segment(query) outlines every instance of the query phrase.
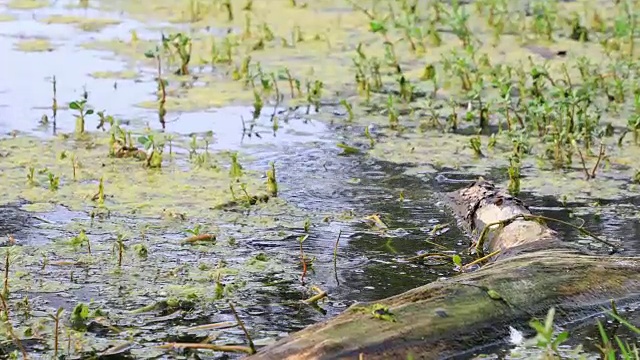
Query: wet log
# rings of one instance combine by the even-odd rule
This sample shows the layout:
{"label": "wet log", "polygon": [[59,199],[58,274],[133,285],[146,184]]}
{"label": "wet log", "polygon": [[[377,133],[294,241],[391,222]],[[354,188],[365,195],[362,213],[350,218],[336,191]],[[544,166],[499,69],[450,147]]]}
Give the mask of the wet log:
{"label": "wet log", "polygon": [[499,190],[485,180],[480,180],[467,187],[446,195],[448,204],[464,228],[476,238],[487,225],[506,220],[501,229],[492,231],[486,242],[486,251],[501,250],[501,254],[479,270],[434,282],[393,297],[370,303],[356,304],[332,319],[310,326],[260,350],[252,359],[354,359],[361,357],[367,359],[441,359],[462,357],[503,341],[508,337],[510,325],[526,329],[526,323],[534,317],[543,318],[550,307],[556,307],[556,319],[565,325],[602,312],[602,307],[614,300],[620,305],[640,299],[640,258],[618,257],[586,254],[559,239],[558,234],[541,222],[528,219],[512,219],[519,214],[530,215],[530,211],[521,201]]}

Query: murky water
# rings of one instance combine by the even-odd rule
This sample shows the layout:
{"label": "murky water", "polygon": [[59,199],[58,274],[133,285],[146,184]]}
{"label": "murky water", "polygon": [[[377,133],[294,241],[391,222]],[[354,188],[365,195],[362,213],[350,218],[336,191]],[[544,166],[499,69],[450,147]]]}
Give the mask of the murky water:
{"label": "murky water", "polygon": [[[250,119],[251,107],[231,106],[199,112],[170,113],[166,132],[180,136],[213,131],[215,140],[209,148],[213,150],[241,150],[256,159],[248,166],[259,169],[266,168],[268,161],[277,162],[281,198],[295,205],[315,219],[342,213],[346,214],[345,220],[312,223],[304,248],[306,255],[315,258],[315,264],[307,276],[307,281],[329,292],[329,300],[316,309],[296,302],[309,296],[304,288],[287,283],[269,287],[254,287],[239,312],[257,341],[293,331],[340,312],[355,301],[375,300],[401,292],[451,274],[449,265],[430,268],[396,261],[426,247],[427,232],[431,226],[452,221],[431,198],[431,190],[421,178],[401,176],[403,169],[397,165],[373,161],[363,156],[338,156],[337,140],[350,135],[350,130],[331,129],[326,123],[291,112],[275,132],[268,115],[260,118],[250,132],[243,133],[243,119]],[[16,21],[0,22],[0,48],[9,70],[2,73],[3,94],[0,109],[0,132],[7,134],[17,131],[45,138],[74,130],[74,118],[66,111],[59,111],[55,125],[41,126],[37,123],[44,113],[51,117],[52,77],[57,80],[57,98],[66,102],[80,98],[85,90],[95,109],[108,109],[109,113],[127,123],[129,129],[159,128],[156,112],[135,107],[136,103],[153,99],[153,76],[147,69],[124,63],[105,52],[82,49],[78,45],[86,39],[127,37],[131,29],[138,29],[138,36],[152,36],[140,30],[141,24],[128,20],[97,33],[78,30],[71,25],[45,25],[35,19],[56,14],[70,14],[61,2],[54,7],[25,12],[10,11],[18,16]],[[5,207],[2,235],[28,240],[28,245],[45,248],[55,239],[71,237],[70,224],[88,221],[89,215],[60,206],[45,212],[28,213],[17,207]],[[18,292],[20,296],[29,296],[34,307],[45,302],[47,308],[63,307],[68,311],[79,302],[97,301],[107,308],[118,309],[144,305],[145,299],[120,301],[109,298],[108,284],[96,282],[97,277],[87,273],[84,281],[82,273],[101,270],[88,268],[71,274],[84,285],[62,292],[43,293],[36,290]],[[244,250],[233,255],[243,257],[256,252],[278,257],[291,253],[289,272],[301,272],[295,265],[299,244],[294,234],[280,240],[249,239]],[[137,330],[145,334],[161,327],[166,334],[163,341],[186,340],[179,332],[172,336],[171,326],[190,325],[234,319],[227,311],[218,311],[210,316],[197,312],[190,316],[178,315],[165,321],[148,322]],[[54,51],[36,52],[16,51],[15,45],[21,38],[46,36],[56,47]],[[200,262],[201,255],[182,249],[159,245],[167,262]],[[135,79],[101,79],[89,75],[96,72],[121,71],[132,69],[141,75]],[[390,228],[386,233],[374,230],[363,221],[353,220],[377,213]],[[454,250],[462,248],[463,239],[454,227],[450,235],[438,240],[440,244]],[[107,229],[89,228],[86,233],[98,247],[111,236]],[[141,222],[112,213],[109,222],[130,222],[132,227],[139,228]],[[242,342],[242,332],[232,331],[225,334],[227,341]],[[96,128],[97,119],[87,122],[88,129]],[[296,220],[301,226],[307,216],[301,217]],[[257,279],[266,283],[279,280],[273,279]],[[72,10],[83,16],[88,14],[82,10]],[[262,114],[270,114],[273,110],[267,107]],[[292,232],[304,233],[302,227]],[[334,247],[338,250],[334,264]],[[92,17],[105,15],[93,12]]]}
{"label": "murky water", "polygon": [[[225,262],[242,262],[261,252],[284,262],[282,269],[252,275],[250,291],[245,292],[240,314],[258,343],[264,343],[340,312],[355,301],[369,301],[397,294],[454,273],[450,264],[427,266],[398,261],[432,247],[433,242],[448,250],[461,252],[469,243],[433,194],[453,190],[465,183],[436,181],[433,173],[406,176],[407,166],[373,160],[363,155],[340,156],[336,143],[352,137],[354,129],[339,127],[292,110],[278,108],[277,112],[288,115],[275,132],[269,115],[274,107],[266,107],[250,132],[242,131],[249,125],[241,119],[250,119],[252,108],[244,106],[228,106],[195,112],[173,112],[168,115],[166,131],[186,141],[191,134],[213,132],[215,141],[210,145],[210,150],[239,150],[252,157],[245,165],[253,169],[266,170],[271,160],[277,164],[281,198],[300,210],[293,214],[267,213],[274,217],[281,216],[300,226],[243,235],[243,248],[226,254]],[[119,15],[88,9],[68,9],[69,2],[58,1],[46,8],[24,11],[10,10],[1,5],[16,20],[0,22],[0,51],[4,64],[0,77],[0,132],[6,136],[15,131],[45,138],[74,130],[74,117],[67,111],[59,111],[55,126],[37,124],[43,114],[51,116],[52,78],[56,77],[58,98],[62,105],[80,98],[85,89],[95,109],[104,109],[127,124],[128,129],[160,128],[156,112],[135,106],[143,101],[154,101],[154,70],[133,62],[125,62],[110,53],[80,48],[81,42],[98,39],[129,38],[133,29],[140,38],[157,39],[158,34],[146,25]],[[600,200],[601,212],[587,203],[562,204],[554,198],[541,198],[523,194],[523,199],[537,212],[567,221],[584,221],[588,230],[603,236],[623,241],[626,256],[640,254],[640,223],[631,205],[637,206],[640,201],[634,198],[609,204]],[[34,307],[71,310],[78,302],[98,301],[105,308],[119,310],[143,306],[159,294],[140,294],[122,299],[137,283],[99,282],[99,266],[63,271],[79,286],[61,291],[22,290],[16,296],[29,296]],[[18,203],[0,211],[0,237],[12,236],[46,253],[53,239],[74,237],[73,224],[91,222],[89,213],[58,206],[48,211],[25,212]],[[151,343],[162,341],[202,341],[202,334],[187,335],[179,327],[234,319],[230,311],[212,306],[208,308],[167,314],[171,318],[143,317],[118,323]],[[191,250],[168,242],[180,238],[186,224],[162,225],[157,218],[131,218],[126,214],[111,214],[108,221],[140,231],[147,225],[161,227],[151,250],[162,254],[164,264],[153,268],[159,272],[190,263],[207,262],[213,251]],[[317,309],[297,302],[310,295],[305,287],[279,276],[277,271],[300,274],[298,236],[304,236],[303,224],[306,218],[313,219],[303,247],[306,255],[316,259],[306,281],[329,292],[329,299]],[[121,23],[95,32],[82,31],[72,24],[45,24],[36,20],[57,14],[117,18]],[[28,52],[16,50],[16,44],[24,38],[47,37],[55,47],[52,51]],[[107,253],[113,236],[105,224],[87,229],[87,236]],[[106,79],[90,75],[99,72],[119,72],[129,70],[138,75],[131,79]],[[243,334],[238,328],[220,335],[222,343],[243,343]],[[471,180],[477,175],[464,170],[450,171],[443,169],[440,173],[452,179]],[[362,218],[377,213],[388,227],[385,231],[376,230]],[[587,239],[573,228],[550,224],[569,239]],[[178,272],[171,277],[158,275],[158,281],[170,285],[186,274]],[[433,226],[449,224],[449,231],[439,236],[430,236]],[[94,118],[87,123],[88,129],[95,129],[98,120]],[[106,338],[122,340],[125,336],[109,334]],[[505,176],[503,171],[496,171],[496,181]]]}

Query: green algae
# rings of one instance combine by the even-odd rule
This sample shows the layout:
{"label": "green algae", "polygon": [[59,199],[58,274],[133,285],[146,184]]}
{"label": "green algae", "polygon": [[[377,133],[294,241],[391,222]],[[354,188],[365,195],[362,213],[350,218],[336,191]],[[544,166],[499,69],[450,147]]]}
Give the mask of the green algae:
{"label": "green algae", "polygon": [[[98,189],[98,180],[104,176],[106,197],[105,206],[112,211],[134,212],[143,215],[160,215],[164,209],[189,214],[195,213],[216,215],[211,209],[234,199],[228,188],[233,181],[224,167],[228,165],[228,156],[224,154],[210,154],[213,166],[218,168],[208,170],[196,169],[187,172],[180,163],[181,157],[177,155],[160,171],[149,170],[143,167],[143,163],[132,159],[108,158],[109,146],[107,136],[95,136],[78,142],[59,137],[49,141],[43,141],[37,138],[19,137],[0,141],[0,147],[11,152],[12,162],[5,162],[1,165],[3,173],[3,184],[0,188],[3,204],[17,201],[19,197],[31,202],[59,202],[64,199],[64,205],[74,210],[86,210],[97,205],[90,200]],[[264,186],[256,173],[254,178],[250,177],[251,172],[247,172],[247,177],[240,179],[245,182],[250,193],[259,191]],[[54,192],[49,188],[47,176],[50,172],[60,177],[60,188]],[[32,186],[26,182],[26,174],[30,167],[37,169],[35,182]],[[75,180],[73,176],[73,168],[70,158],[72,153],[78,162]],[[282,205],[278,199],[274,199],[272,207]],[[60,159],[61,153],[67,153],[69,158]],[[33,151],[19,151],[30,147]],[[166,195],[172,192],[176,197]]]}
{"label": "green algae", "polygon": [[140,75],[136,71],[132,70],[125,70],[121,71],[96,71],[91,73],[90,76],[94,78],[103,79],[137,79]]}
{"label": "green algae", "polygon": [[31,212],[47,212],[54,211],[56,208],[55,204],[48,202],[46,202],[36,203],[32,203],[24,204],[21,208],[26,211]]}
{"label": "green algae", "polygon": [[[287,270],[298,260],[283,251],[253,252],[249,246],[254,239],[280,240],[295,232],[297,220],[305,213],[278,198],[249,206],[239,199],[235,208],[216,209],[216,205],[227,203],[241,194],[240,183],[250,193],[266,192],[266,182],[256,171],[244,166],[240,177],[229,171],[230,152],[207,152],[208,166],[204,167],[191,162],[187,152],[179,151],[164,159],[162,169],[148,169],[139,160],[109,157],[109,134],[97,132],[77,138],[63,134],[47,140],[20,135],[0,140],[0,147],[10,160],[1,163],[0,194],[2,205],[27,201],[20,209],[33,213],[41,220],[61,206],[73,212],[73,221],[49,221],[39,226],[59,236],[35,239],[27,233],[15,233],[16,241],[23,246],[12,251],[10,291],[21,296],[9,298],[11,306],[26,295],[35,316],[11,319],[26,327],[33,327],[55,311],[54,303],[69,307],[93,299],[92,311],[99,308],[107,323],[131,329],[135,332],[134,353],[140,353],[160,343],[174,331],[165,322],[184,316],[174,311],[186,311],[192,316],[205,317],[217,313],[230,300],[242,305],[252,304],[250,293],[264,286],[262,278],[276,276],[294,283],[296,275]],[[116,345],[119,336],[117,332],[97,333],[78,334],[75,355]],[[193,228],[194,224],[207,224],[200,230],[216,234],[219,241],[192,245],[183,242],[189,233],[175,230]],[[100,178],[104,179],[105,202],[99,205],[94,198]],[[55,173],[60,179],[59,189],[53,191],[48,185],[48,173]],[[132,315],[130,311],[151,304],[165,304],[169,306],[152,306],[148,312]],[[120,236],[124,240],[122,259],[118,261],[117,240]],[[47,338],[52,338],[52,328],[47,324],[39,332]],[[189,140],[176,136],[174,151]],[[26,175],[30,167],[34,167],[34,177],[29,181]],[[241,164],[249,161],[249,157],[241,154],[237,158]],[[75,176],[71,162],[72,157],[77,161]],[[237,196],[230,193],[229,186],[236,186]],[[137,249],[142,246],[146,249],[143,257]],[[86,234],[81,243],[78,234]],[[140,355],[145,358],[156,351]]]}
{"label": "green algae", "polygon": [[7,5],[8,8],[22,10],[29,10],[43,8],[48,7],[51,3],[47,0],[11,0]]}
{"label": "green algae", "polygon": [[47,52],[55,50],[55,45],[51,43],[48,39],[27,39],[25,40],[21,40],[16,43],[15,48],[20,51],[27,52]]}
{"label": "green algae", "polygon": [[15,21],[16,19],[17,18],[13,15],[8,13],[0,13],[0,22],[6,22]]}
{"label": "green algae", "polygon": [[117,25],[121,23],[120,20],[100,18],[90,18],[75,16],[55,15],[44,18],[38,20],[46,24],[68,24],[73,25],[84,31],[93,32],[97,32],[109,26]]}

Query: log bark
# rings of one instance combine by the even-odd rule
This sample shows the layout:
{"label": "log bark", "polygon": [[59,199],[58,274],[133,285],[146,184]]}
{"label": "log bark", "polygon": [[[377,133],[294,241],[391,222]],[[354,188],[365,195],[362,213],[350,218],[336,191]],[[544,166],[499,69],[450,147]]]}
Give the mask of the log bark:
{"label": "log bark", "polygon": [[[399,295],[371,303],[356,304],[332,319],[310,326],[260,350],[252,359],[356,359],[362,355],[364,359],[406,359],[411,356],[416,359],[440,359],[461,357],[502,341],[509,335],[509,327],[524,323],[535,317],[543,318],[550,307],[556,306],[559,321],[567,324],[601,312],[601,307],[614,299],[619,305],[640,298],[640,258],[601,256],[588,255],[567,245],[559,239],[557,233],[538,221],[519,219],[506,224],[501,230],[493,232],[487,241],[487,251],[502,250],[500,256],[477,271],[434,282]],[[528,208],[519,200],[499,190],[485,180],[480,180],[467,187],[447,195],[450,208],[470,234],[477,236],[489,224],[513,218],[516,214],[531,214]],[[392,314],[392,318],[377,316],[380,307]]]}

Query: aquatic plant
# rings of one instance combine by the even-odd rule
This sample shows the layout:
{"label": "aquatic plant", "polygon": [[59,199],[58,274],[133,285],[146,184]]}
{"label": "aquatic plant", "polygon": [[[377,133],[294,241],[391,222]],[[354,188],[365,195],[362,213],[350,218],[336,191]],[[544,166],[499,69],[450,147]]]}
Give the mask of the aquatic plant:
{"label": "aquatic plant", "polygon": [[71,328],[78,331],[82,331],[86,330],[86,323],[89,318],[89,308],[86,304],[82,303],[78,303],[73,309],[70,315],[69,319],[71,326]]}
{"label": "aquatic plant", "polygon": [[163,129],[165,129],[166,125],[165,118],[167,112],[165,107],[166,101],[166,88],[169,82],[163,78],[162,73],[162,64],[161,53],[160,49],[157,45],[154,50],[150,50],[144,53],[145,57],[156,60],[157,78],[156,76],[157,87],[159,92],[158,99],[158,117]]}
{"label": "aquatic plant", "polygon": [[106,132],[104,125],[108,123],[112,128],[115,124],[115,120],[112,115],[105,115],[105,110],[96,112],[96,114],[99,118],[99,123],[96,128],[97,129],[101,129]]}
{"label": "aquatic plant", "polygon": [[[597,323],[598,329],[601,339],[601,344],[598,346],[604,359],[611,360],[620,358],[624,360],[636,360],[640,359],[640,350],[637,344],[622,341],[622,340],[618,335],[614,335],[612,340],[608,335],[602,323],[598,319]],[[614,302],[612,302],[612,310],[606,312],[618,323],[623,325],[636,336],[640,335],[640,329],[621,317],[617,310]]]}
{"label": "aquatic plant", "polygon": [[36,183],[34,175],[35,169],[33,166],[29,166],[27,174],[27,181],[30,186],[34,186]]}
{"label": "aquatic plant", "polygon": [[511,156],[509,160],[510,162],[508,170],[508,175],[509,179],[508,190],[511,195],[516,196],[520,193],[521,164],[519,155],[516,153]]}
{"label": "aquatic plant", "polygon": [[232,152],[234,153],[230,153],[231,163],[229,173],[230,176],[237,181],[239,181],[239,178],[242,177],[243,172],[243,168],[241,164],[239,163],[238,158],[238,153],[236,152]]}
{"label": "aquatic plant", "polygon": [[481,141],[480,137],[478,135],[474,136],[469,139],[469,144],[474,153],[476,157],[484,157],[484,154],[482,153],[481,146]]}
{"label": "aquatic plant", "polygon": [[351,104],[347,102],[347,100],[346,99],[342,99],[341,101],[340,99],[340,104],[344,106],[348,116],[347,119],[348,122],[352,122],[354,118],[353,108]]}
{"label": "aquatic plant", "polygon": [[269,163],[270,169],[266,171],[267,183],[267,193],[270,195],[268,196],[277,197],[278,193],[278,187],[276,175],[275,162],[274,163],[273,161]]}
{"label": "aquatic plant", "polygon": [[138,139],[138,143],[142,145],[146,151],[147,155],[145,165],[150,168],[161,168],[162,166],[163,155],[164,147],[164,141],[156,139],[155,135],[150,134],[148,135],[140,136]]}
{"label": "aquatic plant", "polygon": [[89,255],[93,254],[92,253],[91,248],[91,242],[84,229],[82,229],[79,233],[79,234],[73,237],[69,240],[70,245],[74,248],[78,248],[84,246],[86,244]]}
{"label": "aquatic plant", "polygon": [[71,110],[75,110],[79,113],[73,116],[77,117],[76,118],[75,133],[79,135],[83,134],[85,131],[85,121],[87,116],[94,114],[94,110],[87,107],[87,99],[82,99],[80,100],[69,103],[69,107]]}
{"label": "aquatic plant", "polygon": [[305,256],[303,248],[303,242],[310,236],[307,234],[298,238],[300,251],[300,262],[302,266],[302,272],[300,280],[303,285],[304,285],[308,269],[307,266],[307,259]]}
{"label": "aquatic plant", "polygon": [[104,177],[101,177],[99,181],[98,188],[98,192],[93,196],[92,200],[94,201],[98,201],[99,206],[104,206],[105,197],[104,190]]}
{"label": "aquatic plant", "polygon": [[57,176],[50,172],[48,172],[49,189],[52,191],[55,191],[59,189],[60,178]]}
{"label": "aquatic plant", "polygon": [[118,234],[116,238],[116,242],[113,246],[113,250],[117,255],[117,267],[120,269],[122,266],[122,264],[124,253],[126,249],[126,244],[125,246],[124,240],[125,236],[122,234]]}
{"label": "aquatic plant", "polygon": [[178,55],[180,59],[181,63],[179,69],[175,72],[177,76],[178,75],[190,75],[189,64],[191,59],[192,45],[192,39],[188,36],[182,33],[169,34],[166,38],[163,34],[162,39],[163,47],[166,48],[171,45]]}
{"label": "aquatic plant", "polygon": [[57,93],[57,83],[55,75],[52,78],[52,107],[51,105],[52,112],[52,116],[54,124],[54,129],[56,125],[57,112],[58,108]]}

